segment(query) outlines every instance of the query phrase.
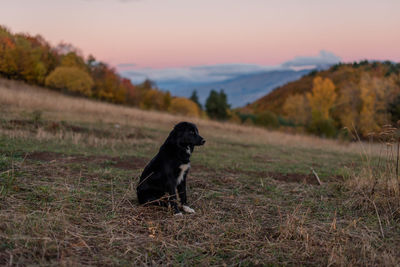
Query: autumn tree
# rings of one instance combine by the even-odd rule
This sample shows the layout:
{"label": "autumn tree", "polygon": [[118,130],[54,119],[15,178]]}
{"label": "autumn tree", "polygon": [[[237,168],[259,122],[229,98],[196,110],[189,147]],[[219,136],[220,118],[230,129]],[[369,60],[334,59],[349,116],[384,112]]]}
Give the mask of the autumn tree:
{"label": "autumn tree", "polygon": [[84,61],[83,57],[79,55],[75,52],[69,52],[61,57],[61,61],[60,65],[62,66],[69,67],[76,67],[86,71],[87,70],[87,66],[85,61]]}
{"label": "autumn tree", "polygon": [[382,125],[390,123],[390,115],[387,111],[391,103],[399,91],[399,87],[395,83],[394,79],[388,78],[384,79],[372,76],[368,74],[364,74],[361,78],[359,86],[360,86],[360,98],[362,102],[362,107],[360,113],[360,118],[359,125],[361,134],[365,136],[369,133],[379,131]]}
{"label": "autumn tree", "polygon": [[122,79],[116,72],[113,68],[108,67],[105,63],[100,62],[90,68],[90,72],[94,80],[93,95],[97,98],[111,102],[118,103],[125,103],[126,99],[126,89],[122,83]]}
{"label": "autumn tree", "polygon": [[299,94],[296,94],[292,95],[287,98],[283,107],[283,111],[284,111],[286,116],[293,122],[300,125],[304,125],[308,122],[309,118],[309,108],[306,97],[303,95]]}
{"label": "autumn tree", "polygon": [[358,84],[353,82],[350,82],[342,87],[337,100],[336,107],[333,117],[340,123],[341,127],[347,128],[347,130],[352,132],[355,131],[359,131],[358,125],[359,127],[360,108],[362,104],[360,97],[360,88]]}
{"label": "autumn tree", "polygon": [[169,106],[171,103],[171,96],[169,92],[164,93],[156,89],[150,89],[146,91],[145,92],[139,104],[140,108],[150,110],[152,109],[157,110],[164,110],[162,111],[168,110]]}
{"label": "autumn tree", "polygon": [[49,87],[61,90],[65,90],[69,92],[76,93],[87,96],[91,96],[92,92],[91,90],[94,84],[92,79],[87,72],[75,67],[57,67],[46,79],[45,84]]}
{"label": "autumn tree", "polygon": [[330,115],[330,111],[334,105],[337,95],[335,91],[335,87],[332,81],[328,78],[324,79],[318,76],[314,78],[312,92],[306,94],[311,110],[311,122],[308,126],[309,131],[315,134],[326,137],[331,137],[335,136],[336,132],[335,126],[333,121]]}
{"label": "autumn tree", "polygon": [[312,93],[308,93],[306,94],[309,104],[311,108],[312,118],[315,119],[323,119],[327,120],[330,119],[330,111],[334,104],[337,97],[337,95],[335,91],[335,87],[332,81],[328,78],[324,79],[318,76],[319,77],[314,78],[313,83]]}
{"label": "autumn tree", "polygon": [[140,97],[141,97],[138,93],[137,87],[133,85],[129,79],[123,78],[121,81],[121,86],[125,88],[126,94],[126,102],[128,105],[137,106],[139,105],[140,101]]}
{"label": "autumn tree", "polygon": [[15,56],[15,52],[16,45],[13,37],[9,30],[4,27],[0,26],[0,74],[3,75],[8,78],[17,78],[18,76],[18,68]]}
{"label": "autumn tree", "polygon": [[174,114],[178,114],[195,117],[199,117],[200,115],[200,110],[197,104],[189,99],[185,98],[177,97],[179,98],[174,98],[172,99],[170,107],[169,106],[169,111]]}

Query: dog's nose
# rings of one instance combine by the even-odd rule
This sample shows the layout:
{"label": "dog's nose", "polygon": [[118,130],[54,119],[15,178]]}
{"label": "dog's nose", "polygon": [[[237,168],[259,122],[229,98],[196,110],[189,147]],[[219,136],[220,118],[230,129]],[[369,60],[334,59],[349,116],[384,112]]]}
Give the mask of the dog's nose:
{"label": "dog's nose", "polygon": [[204,138],[201,142],[201,145],[204,145],[206,141]]}

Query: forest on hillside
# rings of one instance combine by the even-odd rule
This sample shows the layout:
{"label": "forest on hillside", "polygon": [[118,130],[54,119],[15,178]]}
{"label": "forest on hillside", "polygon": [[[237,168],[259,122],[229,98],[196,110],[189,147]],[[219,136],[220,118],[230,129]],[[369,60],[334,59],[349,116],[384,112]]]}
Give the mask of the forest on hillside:
{"label": "forest on hillside", "polygon": [[400,65],[389,61],[381,62],[369,62],[365,60],[348,64],[339,63],[324,71],[314,71],[298,80],[287,84],[276,89],[269,94],[240,110],[243,116],[265,117],[264,124],[268,127],[291,129],[293,131],[308,132],[327,137],[337,137],[354,138],[358,135],[363,138],[367,138],[383,132],[391,127],[396,125],[400,119]]}
{"label": "forest on hillside", "polygon": [[70,44],[62,43],[53,48],[41,35],[32,36],[25,33],[13,33],[5,27],[0,26],[0,77],[25,81],[30,84],[44,86],[65,93],[82,96],[118,104],[123,104],[138,107],[142,109],[164,111],[197,117],[201,116],[201,111],[196,103],[186,98],[174,97],[168,92],[162,92],[152,81],[147,80],[140,84],[135,85],[128,79],[121,77],[116,70],[105,63],[97,60],[91,55],[85,58],[79,49]]}

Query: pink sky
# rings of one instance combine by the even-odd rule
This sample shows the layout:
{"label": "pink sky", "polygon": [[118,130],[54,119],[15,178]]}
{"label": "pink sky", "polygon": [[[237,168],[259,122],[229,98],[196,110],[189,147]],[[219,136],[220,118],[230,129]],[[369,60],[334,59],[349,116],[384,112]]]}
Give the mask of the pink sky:
{"label": "pink sky", "polygon": [[92,54],[98,59],[114,65],[122,63],[132,63],[140,67],[160,68],[231,63],[244,63],[266,65],[276,65],[295,57],[316,55],[321,50],[330,51],[339,56],[345,61],[371,59],[400,61],[400,0],[382,0],[378,1],[362,0],[333,1],[311,0],[139,0],[71,0],[67,1],[47,0],[1,0],[0,24],[5,25],[15,32],[27,32],[31,34],[41,34],[54,45],[63,40],[73,44],[83,51],[85,55]]}

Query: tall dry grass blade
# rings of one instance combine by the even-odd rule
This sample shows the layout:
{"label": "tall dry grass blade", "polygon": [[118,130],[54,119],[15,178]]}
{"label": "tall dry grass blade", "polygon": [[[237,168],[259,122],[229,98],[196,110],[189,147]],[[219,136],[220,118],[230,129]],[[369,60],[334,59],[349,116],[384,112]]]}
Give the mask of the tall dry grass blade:
{"label": "tall dry grass blade", "polygon": [[316,179],[319,185],[322,185],[322,183],[318,175],[312,167],[311,168],[312,172],[314,175],[314,176]]}
{"label": "tall dry grass blade", "polygon": [[399,169],[399,164],[400,148],[400,137],[398,137],[397,140],[397,149],[396,166],[396,178],[398,182],[398,189],[400,193],[400,186]]}

